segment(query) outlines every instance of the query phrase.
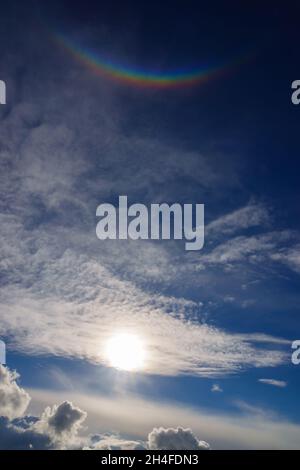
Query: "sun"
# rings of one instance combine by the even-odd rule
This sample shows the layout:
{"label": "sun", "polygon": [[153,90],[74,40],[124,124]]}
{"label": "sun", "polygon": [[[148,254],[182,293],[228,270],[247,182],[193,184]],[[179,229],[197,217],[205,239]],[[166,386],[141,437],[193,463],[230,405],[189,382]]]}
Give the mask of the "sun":
{"label": "sun", "polygon": [[119,333],[112,336],[107,342],[105,349],[105,353],[106,359],[110,366],[121,370],[132,371],[142,370],[144,368],[145,356],[145,350],[143,342],[136,334],[128,333]]}

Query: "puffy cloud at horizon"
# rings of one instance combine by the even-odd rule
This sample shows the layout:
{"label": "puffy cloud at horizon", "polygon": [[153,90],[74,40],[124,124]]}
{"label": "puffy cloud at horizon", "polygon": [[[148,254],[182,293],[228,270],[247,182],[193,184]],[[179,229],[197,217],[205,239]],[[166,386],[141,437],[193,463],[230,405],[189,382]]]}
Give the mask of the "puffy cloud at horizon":
{"label": "puffy cloud at horizon", "polygon": [[19,377],[16,371],[13,371],[6,367],[0,364],[0,449],[7,449],[13,448],[22,449],[29,449],[64,448],[73,447],[78,444],[77,439],[77,435],[87,414],[79,408],[75,407],[71,402],[65,401],[58,405],[46,408],[39,418],[32,416],[23,416],[26,411],[31,399],[29,395],[24,389],[20,387],[16,381]]}
{"label": "puffy cloud at horizon", "polygon": [[[199,441],[190,430],[181,428],[173,429],[156,428],[149,434],[147,442],[128,440],[112,434],[80,436],[83,423],[86,419],[87,413],[66,400],[58,405],[47,406],[39,417],[23,415],[26,410],[30,400],[29,395],[15,382],[19,375],[0,364],[0,390],[1,394],[0,409],[0,449],[28,449],[82,449],[86,450],[139,449],[208,449],[209,445],[203,441]],[[11,408],[16,403],[13,414]]]}
{"label": "puffy cloud at horizon", "polygon": [[32,403],[31,410],[34,415],[38,414],[50,403],[57,403],[66,398],[66,391],[68,390],[68,399],[88,412],[86,423],[92,435],[99,434],[107,436],[107,430],[112,430],[112,434],[118,439],[122,436],[126,436],[126,440],[132,440],[136,442],[143,442],[151,429],[160,427],[177,429],[178,426],[191,429],[195,435],[209,443],[213,449],[299,449],[300,426],[280,413],[268,407],[259,407],[254,403],[242,401],[234,403],[234,413],[208,409],[201,405],[201,399],[197,408],[181,402],[160,401],[137,395],[127,395],[115,393],[111,395],[95,393],[86,389],[79,392],[73,389],[66,389],[62,391],[31,389]]}
{"label": "puffy cloud at horizon", "polygon": [[[84,449],[88,450],[99,449],[171,449],[209,449],[207,442],[199,440],[197,436],[203,433],[209,438],[209,442],[215,442],[214,448],[267,448],[296,448],[300,433],[299,426],[284,420],[279,421],[276,414],[242,402],[236,404],[243,414],[235,418],[224,415],[209,415],[196,410],[180,409],[174,406],[141,401],[137,400],[119,403],[117,397],[104,400],[98,397],[93,400],[89,395],[83,397],[68,390],[69,399],[65,400],[66,391],[63,393],[64,401],[60,401],[60,393],[52,395],[60,404],[45,405],[38,414],[24,415],[27,409],[19,408],[20,416],[12,419],[0,415],[0,449]],[[123,430],[125,436],[132,432],[132,426],[137,432],[144,420],[143,428],[153,426],[153,421],[160,422],[165,421],[165,425],[154,426],[148,436],[145,428],[140,438],[127,438],[113,432],[86,434],[87,429],[106,426],[110,430],[113,426],[114,418]],[[10,386],[22,390],[15,381],[16,373],[2,366],[10,377]],[[51,392],[44,391],[46,402],[52,401]],[[30,390],[35,402],[38,397],[35,391]],[[181,426],[171,425],[177,420],[184,424]],[[10,388],[4,390],[9,398],[11,394]],[[89,411],[83,411],[84,402]],[[124,430],[122,423],[125,418],[126,424]],[[72,403],[79,402],[80,408]],[[139,419],[135,421],[134,415],[138,415]],[[189,428],[196,428],[196,433]],[[105,413],[109,416],[108,422]]]}
{"label": "puffy cloud at horizon", "polygon": [[94,435],[90,436],[89,441],[89,445],[82,450],[146,450],[146,443],[142,441],[136,441],[124,439],[117,435],[111,434],[104,434],[100,435]]}
{"label": "puffy cloud at horizon", "polygon": [[184,429],[180,427],[175,429],[171,428],[166,429],[161,427],[162,428],[154,428],[151,432],[148,437],[148,445],[150,450],[209,450],[210,448],[209,444],[204,441],[199,441],[190,429]]}
{"label": "puffy cloud at horizon", "polygon": [[50,437],[52,442],[55,447],[69,447],[78,445],[77,440],[77,436],[80,429],[87,416],[86,412],[75,406],[70,401],[65,401],[57,405],[52,406],[54,407],[46,407],[39,420],[35,423],[34,427],[37,431]]}
{"label": "puffy cloud at horizon", "polygon": [[185,429],[181,427],[173,428],[161,428],[154,428],[148,435],[147,441],[136,441],[123,439],[112,434],[95,435],[90,437],[90,446],[83,449],[85,450],[167,450],[209,450],[210,446],[207,442],[198,440],[191,429]]}

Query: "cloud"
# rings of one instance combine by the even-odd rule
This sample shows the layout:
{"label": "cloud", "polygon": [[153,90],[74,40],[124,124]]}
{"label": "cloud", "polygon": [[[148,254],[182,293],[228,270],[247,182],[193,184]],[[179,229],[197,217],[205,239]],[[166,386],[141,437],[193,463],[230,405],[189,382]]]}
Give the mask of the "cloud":
{"label": "cloud", "polygon": [[70,446],[72,442],[75,446],[78,432],[87,416],[86,412],[75,406],[70,401],[65,401],[60,404],[52,407],[47,407],[42,414],[38,422],[34,426],[35,429],[41,433],[48,435],[55,446],[63,447]]}
{"label": "cloud", "polygon": [[281,244],[285,242],[291,237],[291,233],[287,230],[282,232],[270,232],[263,234],[248,236],[237,236],[219,244],[208,254],[201,258],[201,262],[212,264],[220,264],[239,263],[247,261],[253,264],[260,263],[265,259],[270,260],[271,257]]}
{"label": "cloud", "polygon": [[145,442],[141,441],[127,440],[119,436],[112,434],[103,434],[101,435],[94,435],[89,438],[89,446],[83,448],[83,450],[146,450],[146,446]]}
{"label": "cloud", "polygon": [[[0,141],[1,228],[1,334],[6,336],[12,349],[33,355],[48,354],[85,360],[106,365],[102,346],[116,329],[132,329],[142,336],[151,355],[145,371],[150,374],[216,376],[238,372],[248,367],[271,367],[284,363],[286,356],[280,341],[258,345],[249,334],[242,336],[208,324],[200,302],[193,302],[177,292],[174,280],[192,287],[197,285],[200,299],[206,290],[192,265],[184,262],[178,251],[149,243],[145,249],[138,243],[98,244],[95,235],[95,208],[99,202],[114,199],[116,192],[128,193],[132,200],[143,194],[145,201],[172,200],[179,195],[184,200],[205,197],[214,205],[217,193],[225,199],[223,190],[216,190],[235,186],[238,178],[235,166],[228,158],[184,149],[178,142],[166,143],[158,129],[145,126],[146,138],[132,125],[134,114],[124,111],[124,95],[101,79],[95,80],[84,70],[42,37],[37,42],[33,27],[31,34],[20,34],[17,43],[20,47],[18,57],[12,53],[16,46],[15,40],[4,50],[2,65],[5,70],[8,63],[11,74],[9,86],[12,91],[8,112],[1,112]],[[235,237],[234,241],[221,242],[200,259],[207,271],[231,264],[265,266],[265,260],[273,259],[286,242],[275,234],[253,237]],[[212,235],[221,232],[227,235],[269,223],[265,207],[249,203],[248,207],[239,209],[210,224],[209,230]],[[51,444],[51,433],[58,434],[50,423],[61,405],[55,404],[38,420]],[[16,422],[4,425],[24,437],[33,432],[32,424],[24,430]],[[9,417],[20,413],[12,410],[12,399],[5,393],[4,408]],[[159,294],[168,283],[179,298]],[[82,416],[79,410],[70,434],[73,439]],[[218,280],[213,271],[210,278],[213,291],[219,289]],[[15,393],[20,411],[25,408],[25,398],[19,402],[19,390]],[[74,417],[77,413],[66,404],[62,407]],[[151,290],[154,282],[159,282],[159,288]],[[38,58],[32,68],[32,57]]]}
{"label": "cloud", "polygon": [[281,380],[271,379],[270,379],[263,378],[258,380],[259,382],[270,385],[281,388],[285,388],[287,386],[287,382]]}
{"label": "cloud", "polygon": [[74,406],[71,402],[65,401],[58,405],[52,407],[46,407],[40,418],[32,416],[23,416],[28,406],[31,399],[30,395],[22,388],[18,385],[16,381],[19,377],[18,373],[4,366],[0,365],[0,449],[7,449],[13,448],[20,449],[39,448],[37,449],[54,448],[68,448],[77,444],[77,435],[87,414],[79,408]]}
{"label": "cloud", "polygon": [[300,245],[296,243],[296,245],[290,248],[283,248],[279,250],[271,256],[272,260],[280,262],[286,265],[295,272],[300,273]]}
{"label": "cloud", "polygon": [[223,389],[217,384],[213,384],[211,388],[211,391],[214,392],[223,392]]}
{"label": "cloud", "polygon": [[[22,450],[37,449],[42,450],[51,448],[51,442],[48,436],[39,433],[35,431],[30,428],[24,428],[22,420],[18,420],[17,424],[4,417],[0,417],[0,450]],[[26,422],[24,422],[24,426],[26,426]]]}
{"label": "cloud", "polygon": [[[82,430],[82,426],[87,417],[87,413],[69,401],[63,401],[60,405],[47,406],[39,417],[33,416],[21,416],[17,419],[11,419],[12,412],[9,417],[7,411],[14,401],[18,404],[13,416],[22,415],[26,409],[25,403],[20,407],[20,395],[23,400],[26,393],[26,404],[28,405],[30,397],[25,391],[17,386],[15,382],[17,374],[1,366],[1,380],[9,390],[3,390],[7,398],[1,411],[0,420],[0,449],[96,449],[100,450],[109,449],[120,449],[124,450],[154,448],[169,449],[196,449],[209,448],[208,444],[197,440],[190,429],[165,429],[161,428],[153,430],[148,437],[148,443],[126,439],[111,433],[84,436],[79,434]],[[19,395],[18,400],[11,398],[17,394]]]}
{"label": "cloud", "polygon": [[16,371],[12,371],[0,364],[0,416],[9,417],[7,418],[12,419],[21,415],[24,413],[30,401],[30,397],[26,391],[18,385],[16,381],[19,377]]}
{"label": "cloud", "polygon": [[268,344],[275,344],[285,346],[289,346],[291,342],[287,339],[282,338],[270,335],[263,334],[259,333],[251,333],[246,335],[240,334],[239,337],[246,340],[250,340],[251,342],[255,342],[263,344],[265,343]]}
{"label": "cloud", "polygon": [[[265,230],[271,227],[272,218],[270,214],[270,209],[261,203],[251,202],[245,206],[233,211],[218,218],[209,223],[206,227],[206,238],[208,244],[199,264],[198,269],[208,269],[217,266],[222,266],[226,271],[244,269],[251,269],[256,271],[257,275],[262,274],[266,270],[273,273],[274,262],[279,262],[286,265],[291,269],[300,273],[299,264],[299,232],[291,230]],[[254,235],[250,229],[255,229]]]}
{"label": "cloud", "polygon": [[[116,437],[116,428],[125,441],[143,442],[151,429],[170,428],[176,429],[179,427],[192,429],[194,434],[209,443],[213,449],[299,449],[300,435],[300,425],[286,418],[267,408],[261,409],[248,403],[242,402],[236,403],[238,411],[230,412],[220,412],[198,407],[189,406],[181,402],[160,401],[128,394],[126,396],[113,393],[109,395],[93,394],[87,391],[69,391],[67,398],[88,413],[86,424],[90,433],[105,435],[109,430],[112,435]],[[60,392],[47,390],[29,389],[32,397],[31,412],[37,414],[50,403],[60,402],[66,395],[66,391]],[[84,445],[90,447],[89,442],[85,441]]]}
{"label": "cloud", "polygon": [[[121,98],[105,80],[96,83],[75,63],[44,38],[43,44],[28,37],[23,45],[20,39],[20,61],[27,71],[22,82],[22,95],[13,100],[8,113],[1,115],[0,139],[6,144],[0,148],[1,207],[0,222],[2,227],[0,244],[1,304],[1,335],[9,337],[9,347],[27,354],[49,354],[86,360],[107,365],[102,346],[116,329],[132,329],[143,337],[151,354],[145,370],[149,374],[217,376],[239,371],[248,367],[275,366],[283,363],[286,357],[283,351],[272,347],[264,349],[252,344],[251,340],[209,325],[203,312],[201,295],[207,294],[196,269],[173,244],[137,243],[99,243],[95,235],[95,209],[101,201],[113,201],[117,193],[127,194],[132,201],[140,200],[142,193],[144,203],[177,200],[179,187],[182,201],[205,197],[215,198],[215,187],[231,188],[236,186],[238,179],[236,164],[211,152],[205,153],[169,142],[159,134],[149,132],[145,135],[133,129],[123,132],[132,119],[120,104]],[[251,261],[274,245],[271,239],[236,238],[232,244],[221,244],[200,259],[204,266],[213,267],[251,257]],[[262,204],[251,203],[210,223],[208,228],[211,233],[223,232],[229,235],[239,230],[268,223],[268,211]],[[43,77],[42,88],[38,73],[27,66],[34,49],[39,57],[39,71]],[[195,303],[188,297],[193,287],[201,285],[199,299]],[[160,294],[168,284],[179,298]],[[176,287],[185,283],[190,291],[186,296],[179,294]],[[213,274],[207,283],[215,290],[216,278]]]}
{"label": "cloud", "polygon": [[[247,337],[227,333],[217,328],[184,319],[190,305],[174,301],[173,314],[167,313],[172,300],[163,298],[151,299],[132,286],[121,282],[117,293],[113,290],[114,280],[111,278],[111,287],[104,287],[97,295],[96,299],[86,303],[74,301],[57,301],[53,299],[40,299],[36,296],[30,297],[24,292],[24,299],[21,292],[7,290],[10,299],[3,303],[2,333],[8,330],[14,333],[13,347],[19,351],[32,354],[53,354],[68,357],[83,358],[95,363],[107,364],[105,353],[105,344],[112,335],[120,331],[128,331],[137,334],[145,345],[146,352],[145,373],[167,375],[188,374],[206,376],[224,375],[250,367],[271,367],[284,363],[286,355],[280,344],[265,348],[253,346],[251,336]],[[17,294],[17,304],[11,301]],[[110,299],[113,294],[114,298],[112,304]],[[106,276],[106,286],[109,280]]]}
{"label": "cloud", "polygon": [[[51,425],[46,417],[48,414],[48,407],[40,417],[28,416],[13,420],[4,417],[0,417],[0,450],[19,449],[32,449],[36,450],[55,449],[78,449],[86,442],[86,438],[78,435],[83,419],[75,424],[65,427],[62,431]],[[78,409],[68,402],[64,402],[59,405],[55,405],[57,409],[64,409],[64,415],[63,420],[68,420],[68,414]],[[66,410],[66,403],[68,403],[69,411]],[[81,409],[81,414],[86,415]]]}
{"label": "cloud", "polygon": [[206,233],[209,237],[213,236],[224,237],[224,235],[230,235],[238,231],[244,230],[250,227],[260,227],[268,225],[270,221],[270,217],[268,209],[264,205],[251,202],[249,204],[230,213],[222,216],[209,223],[206,228]]}
{"label": "cloud", "polygon": [[199,441],[190,429],[184,429],[180,427],[176,428],[168,428],[166,429],[161,427],[159,428],[154,428],[151,432],[148,437],[148,445],[150,450],[207,450],[210,448],[209,444],[204,441]]}
{"label": "cloud", "polygon": [[80,409],[73,406],[71,402],[66,401],[61,404],[52,408],[47,408],[42,416],[40,421],[45,423],[49,428],[54,430],[54,432],[58,434],[69,433],[75,433],[85,419],[87,414]]}

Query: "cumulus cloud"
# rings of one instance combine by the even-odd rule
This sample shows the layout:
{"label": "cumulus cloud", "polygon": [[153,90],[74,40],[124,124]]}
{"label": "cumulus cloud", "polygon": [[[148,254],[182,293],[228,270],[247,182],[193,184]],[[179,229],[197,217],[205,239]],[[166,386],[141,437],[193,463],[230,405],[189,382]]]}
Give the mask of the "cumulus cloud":
{"label": "cumulus cloud", "polygon": [[149,449],[154,450],[208,450],[210,447],[208,443],[204,441],[199,441],[197,437],[193,433],[190,429],[185,429],[180,427],[176,428],[168,428],[166,429],[161,427],[159,428],[154,428],[151,432],[148,437],[148,443]]}
{"label": "cumulus cloud", "polygon": [[[248,367],[275,366],[283,363],[286,357],[282,350],[271,348],[264,350],[252,344],[251,338],[243,338],[203,322],[202,301],[194,302],[183,296],[177,298],[160,294],[159,288],[149,292],[149,281],[171,282],[180,274],[180,283],[183,278],[191,289],[193,268],[173,256],[160,244],[147,244],[147,248],[131,243],[100,244],[95,235],[95,209],[100,198],[110,197],[114,186],[126,193],[133,185],[133,179],[148,188],[159,184],[165,188],[172,187],[167,182],[183,176],[207,187],[225,180],[223,172],[216,172],[209,159],[190,152],[178,155],[178,151],[162,143],[141,138],[120,137],[117,123],[106,118],[107,112],[103,112],[103,129],[100,136],[93,130],[100,111],[86,106],[81,110],[79,97],[73,89],[73,99],[82,112],[67,111],[63,120],[57,118],[56,107],[70,98],[72,87],[68,87],[67,97],[64,90],[57,91],[57,101],[45,104],[47,113],[31,102],[18,103],[5,118],[0,133],[14,136],[0,155],[0,167],[5,169],[5,177],[0,218],[2,229],[0,243],[1,254],[0,271],[4,281],[0,288],[1,306],[0,334],[10,338],[10,347],[28,354],[44,353],[83,359],[108,365],[100,345],[104,344],[116,328],[132,330],[144,337],[146,346],[152,352],[143,372],[168,375],[187,374],[206,376],[222,375],[242,370]],[[254,256],[262,243],[269,245],[268,241],[235,240],[234,246],[218,247],[201,259],[205,266],[242,259],[244,253]],[[228,233],[229,226],[252,226],[267,219],[266,208],[252,204],[239,212],[209,225],[212,232],[221,229]],[[100,152],[102,157],[95,161],[90,154],[91,147]],[[110,107],[110,99],[104,99],[103,108]],[[94,176],[86,182],[86,172]],[[140,286],[143,278],[147,287]],[[82,188],[78,197],[78,187]]]}
{"label": "cumulus cloud", "polygon": [[10,419],[21,416],[25,411],[30,401],[30,397],[26,391],[18,385],[17,380],[20,377],[16,371],[12,371],[0,364],[0,416],[8,417]]}
{"label": "cumulus cloud", "polygon": [[247,261],[254,264],[260,262],[264,259],[270,259],[275,251],[279,249],[280,245],[290,239],[292,235],[289,231],[284,231],[282,232],[269,232],[262,234],[250,236],[237,236],[230,239],[219,244],[208,254],[202,257],[201,262],[206,263],[217,264],[240,263],[244,261]]}
{"label": "cumulus cloud", "polygon": [[88,413],[73,405],[70,401],[65,401],[59,405],[55,405],[52,407],[47,407],[42,414],[39,420],[35,425],[35,429],[44,434],[48,435],[55,444],[62,447],[69,446],[73,443],[75,446],[78,433]]}
{"label": "cumulus cloud", "polygon": [[78,432],[82,424],[86,417],[86,413],[79,408],[74,406],[71,402],[66,401],[58,405],[52,407],[47,407],[39,418],[32,416],[22,416],[25,412],[31,399],[28,393],[15,382],[19,377],[16,371],[13,371],[6,367],[0,365],[0,445],[2,449],[18,448],[36,448],[40,449],[49,448],[63,448],[75,445]]}
{"label": "cumulus cloud", "polygon": [[[196,438],[190,429],[177,428],[163,429],[164,428],[155,429],[149,434],[147,443],[123,438],[114,434],[97,434],[85,436],[79,434],[87,417],[87,413],[69,401],[63,401],[60,405],[47,406],[40,417],[30,416],[21,416],[25,411],[30,399],[29,395],[16,384],[17,373],[1,366],[1,381],[2,389],[1,398],[3,405],[0,409],[0,449],[66,449],[107,450],[120,449],[124,450],[135,449],[206,449],[210,447],[207,443]],[[16,404],[14,413],[10,412],[12,405]]]}
{"label": "cumulus cloud", "polygon": [[28,425],[25,419],[23,420],[19,419],[17,422],[11,421],[7,418],[3,417],[0,417],[0,450],[23,450],[36,449],[43,450],[52,448],[52,443],[48,436],[35,431],[32,427]]}
{"label": "cumulus cloud", "polygon": [[[99,393],[94,393],[85,389],[83,392],[68,390],[68,399],[88,412],[86,423],[91,434],[104,434],[109,430],[117,429],[121,436],[126,436],[126,440],[131,440],[142,442],[153,428],[175,429],[179,426],[191,429],[195,435],[209,443],[213,449],[299,449],[300,435],[300,426],[286,417],[269,408],[259,408],[251,403],[239,401],[233,404],[237,407],[234,413],[209,409],[202,407],[200,401],[197,407],[189,406],[183,403],[173,403],[165,400],[161,401],[134,395],[115,394],[109,396]],[[59,403],[67,392],[30,389],[33,400],[35,414],[49,403]],[[87,440],[84,446],[89,446]]]}
{"label": "cumulus cloud", "polygon": [[[41,417],[29,416],[12,420],[4,417],[0,417],[0,450],[11,449],[17,450],[26,449],[42,450],[49,449],[77,449],[81,448],[86,439],[77,434],[80,428],[81,424],[75,427],[74,426],[63,431],[58,431],[55,427],[51,427],[48,422],[45,424],[45,411]],[[65,408],[65,404],[57,405],[57,408]],[[75,408],[70,403],[71,409]]]}
{"label": "cumulus cloud", "polygon": [[270,385],[281,388],[285,388],[287,386],[287,382],[285,381],[273,379],[262,378],[258,380],[259,382]]}
{"label": "cumulus cloud", "polygon": [[207,442],[198,440],[197,438],[190,429],[184,429],[180,427],[174,428],[155,428],[149,433],[147,441],[138,441],[128,440],[112,434],[95,435],[90,437],[90,442],[89,446],[84,448],[84,450],[154,450],[209,450],[210,446]]}

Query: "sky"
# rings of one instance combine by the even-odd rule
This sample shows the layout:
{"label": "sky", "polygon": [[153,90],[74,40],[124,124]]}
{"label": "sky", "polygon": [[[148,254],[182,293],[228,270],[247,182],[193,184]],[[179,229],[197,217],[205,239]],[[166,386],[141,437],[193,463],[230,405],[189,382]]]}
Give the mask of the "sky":
{"label": "sky", "polygon": [[[6,82],[6,105],[0,105],[0,211],[1,225],[0,298],[0,337],[7,346],[7,366],[0,369],[0,448],[91,448],[212,449],[300,448],[299,367],[291,363],[292,342],[300,338],[299,312],[300,238],[299,197],[299,130],[300,108],[291,103],[291,83],[300,77],[298,54],[298,7],[238,2],[181,2],[29,1],[24,4],[13,0],[0,8],[0,79]],[[205,204],[205,243],[201,251],[186,251],[181,240],[99,240],[96,236],[96,207],[101,203],[117,204],[119,195],[127,195],[129,203]],[[107,344],[124,333],[138,340],[145,354],[143,366],[133,371],[118,369],[107,355]],[[125,340],[122,355],[129,346]]]}

